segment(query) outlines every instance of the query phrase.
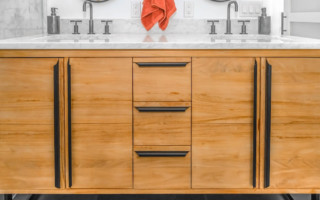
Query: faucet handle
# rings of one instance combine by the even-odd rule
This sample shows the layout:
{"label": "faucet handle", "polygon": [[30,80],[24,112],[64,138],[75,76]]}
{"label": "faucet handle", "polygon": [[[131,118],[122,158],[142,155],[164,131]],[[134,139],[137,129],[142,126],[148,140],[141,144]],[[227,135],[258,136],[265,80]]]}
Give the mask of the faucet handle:
{"label": "faucet handle", "polygon": [[73,34],[80,34],[79,31],[78,23],[81,23],[83,21],[81,20],[70,20],[71,23],[75,23],[74,26],[74,30]]}
{"label": "faucet handle", "polygon": [[217,34],[216,31],[215,23],[219,23],[221,21],[217,20],[207,20],[208,23],[212,23],[211,27],[211,31],[210,34]]}
{"label": "faucet handle", "polygon": [[251,21],[249,20],[238,20],[239,23],[242,23],[241,33],[239,34],[248,34],[247,31],[246,23],[249,23]]}
{"label": "faucet handle", "polygon": [[110,20],[101,20],[102,23],[106,23],[105,27],[105,31],[104,34],[111,34],[110,31],[109,23],[112,23],[114,21]]}

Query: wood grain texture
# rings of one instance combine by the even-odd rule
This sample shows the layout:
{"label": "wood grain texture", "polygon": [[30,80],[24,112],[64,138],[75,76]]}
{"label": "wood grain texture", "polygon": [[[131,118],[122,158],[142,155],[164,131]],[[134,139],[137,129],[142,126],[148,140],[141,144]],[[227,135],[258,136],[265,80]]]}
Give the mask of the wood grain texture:
{"label": "wood grain texture", "polygon": [[[136,102],[133,109],[134,115],[134,145],[191,145],[191,103],[183,102]],[[140,112],[134,107],[190,107],[184,112]]]}
{"label": "wood grain texture", "polygon": [[253,119],[253,98],[254,76],[254,58],[235,58],[231,59],[227,58],[193,58],[193,84],[192,89],[193,93],[192,97],[193,103],[193,123],[252,123]]}
{"label": "wood grain texture", "polygon": [[132,124],[74,124],[72,127],[72,170],[73,184],[72,188],[132,188]]}
{"label": "wood grain texture", "polygon": [[190,58],[135,58],[134,61],[133,71],[134,89],[134,101],[182,101],[187,102],[191,101],[191,63],[188,64],[184,67],[139,67],[135,62],[172,62],[170,63],[179,62],[191,62]]}
{"label": "wood grain texture", "polygon": [[[186,189],[191,188],[191,152],[188,153],[186,157],[140,157],[134,152],[134,189],[154,189],[158,190],[163,189]],[[165,147],[157,146],[138,146],[134,147],[134,151],[191,151],[189,146],[163,146]]]}
{"label": "wood grain texture", "polygon": [[319,159],[320,155],[320,150],[319,146],[320,140],[320,124],[272,124],[271,143],[271,162],[270,170],[271,168],[270,179],[270,188],[276,189],[295,188],[299,189],[320,188],[320,163]]}
{"label": "wood grain texture", "polygon": [[0,63],[0,124],[53,124],[53,111],[54,113],[53,104],[54,95],[53,90],[53,69],[59,60],[51,57],[50,59],[44,58],[26,58],[22,59],[18,58],[11,59],[1,58]]}
{"label": "wood grain texture", "polygon": [[54,134],[53,125],[4,125],[0,124],[0,156],[1,160],[0,165],[0,190],[35,190],[48,189],[55,190],[54,167]]}
{"label": "wood grain texture", "polygon": [[265,123],[265,119],[266,93],[266,58],[261,58],[261,65],[260,82],[261,86],[260,93],[260,125],[259,129],[260,135],[260,139],[259,143],[260,149],[260,163],[259,170],[260,168],[259,183],[259,188],[263,189],[265,187],[264,183],[265,167],[264,169],[265,161],[265,127],[266,129]]}
{"label": "wood grain texture", "polygon": [[70,58],[71,70],[71,79],[72,101],[72,123],[78,124],[117,123],[132,123],[132,59],[130,58],[80,58]]}
{"label": "wood grain texture", "polygon": [[94,50],[90,49],[78,50],[9,50],[0,50],[0,57],[72,57],[77,58],[86,57],[101,58],[111,57],[115,58],[132,57],[146,57],[150,58],[159,57],[168,57],[172,58],[181,57],[229,57],[227,58],[244,57],[248,58],[257,57],[293,57],[320,58],[320,49],[291,49],[273,50],[275,49],[263,50],[256,49],[248,50],[243,49],[233,50],[212,49],[204,50],[176,50],[172,49],[160,50],[155,50],[147,49],[143,50],[139,49],[131,50]]}
{"label": "wood grain texture", "polygon": [[1,193],[12,194],[17,194],[15,193],[24,194],[114,194],[118,195],[121,194],[185,194],[238,194],[236,195],[243,194],[309,194],[320,194],[320,189],[72,189],[50,190],[26,190],[22,189],[20,190],[0,190]]}
{"label": "wood grain texture", "polygon": [[219,189],[228,188],[252,188],[252,175],[253,177],[252,168],[252,140],[252,124],[193,124],[192,153],[192,188],[196,189],[203,188],[221,188]]}
{"label": "wood grain texture", "polygon": [[316,59],[310,58],[267,58],[268,62],[272,65],[272,123],[320,123],[320,58]]}

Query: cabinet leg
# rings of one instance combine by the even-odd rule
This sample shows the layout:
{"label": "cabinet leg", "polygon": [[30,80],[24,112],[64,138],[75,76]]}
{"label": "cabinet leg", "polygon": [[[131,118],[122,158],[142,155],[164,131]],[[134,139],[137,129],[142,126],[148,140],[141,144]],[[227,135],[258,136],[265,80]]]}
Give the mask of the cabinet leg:
{"label": "cabinet leg", "polygon": [[294,198],[289,194],[285,194],[283,195],[286,200],[294,200]]}
{"label": "cabinet leg", "polygon": [[311,200],[320,200],[320,194],[312,194],[311,196]]}
{"label": "cabinet leg", "polygon": [[3,197],[4,195],[4,200],[12,200],[13,199],[13,195],[11,194],[4,194]]}

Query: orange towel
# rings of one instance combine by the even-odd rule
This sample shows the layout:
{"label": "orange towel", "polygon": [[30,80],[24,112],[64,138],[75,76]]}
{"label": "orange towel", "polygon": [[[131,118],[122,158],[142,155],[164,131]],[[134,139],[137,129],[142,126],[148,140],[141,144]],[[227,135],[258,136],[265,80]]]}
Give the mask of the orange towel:
{"label": "orange towel", "polygon": [[157,23],[159,23],[159,27],[163,30],[167,28],[169,21],[170,17],[176,12],[176,8],[174,0],[144,0],[143,5],[143,9],[142,13],[141,18],[142,23],[144,26],[148,31]]}

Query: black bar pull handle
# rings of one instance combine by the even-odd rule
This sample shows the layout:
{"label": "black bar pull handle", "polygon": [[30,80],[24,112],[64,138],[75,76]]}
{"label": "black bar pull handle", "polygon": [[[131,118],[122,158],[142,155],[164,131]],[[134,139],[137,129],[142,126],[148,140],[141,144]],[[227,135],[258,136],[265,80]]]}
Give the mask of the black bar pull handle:
{"label": "black bar pull handle", "polygon": [[190,107],[136,107],[136,109],[140,112],[184,112]]}
{"label": "black bar pull handle", "polygon": [[264,187],[267,188],[270,186],[270,149],[271,143],[270,145],[271,139],[271,102],[272,82],[272,67],[267,60],[266,65],[266,96],[265,115],[265,183]]}
{"label": "black bar pull handle", "polygon": [[139,63],[135,63],[140,67],[184,67],[189,63],[187,62],[175,62],[177,63],[173,62],[137,62]]}
{"label": "black bar pull handle", "polygon": [[135,151],[139,156],[140,157],[184,157],[190,152],[188,151]]}
{"label": "black bar pull handle", "polygon": [[55,186],[56,188],[60,188],[60,107],[59,82],[59,60],[56,65],[54,67],[54,150],[55,170]]}
{"label": "black bar pull handle", "polygon": [[67,79],[68,85],[68,161],[69,179],[69,187],[73,186],[72,185],[72,126],[71,119],[72,121],[71,114],[71,69],[70,60],[68,60],[67,73],[68,81]]}
{"label": "black bar pull handle", "polygon": [[257,147],[257,80],[258,76],[257,61],[255,61],[254,70],[254,102],[253,125],[253,186],[255,189],[256,185],[256,165]]}

